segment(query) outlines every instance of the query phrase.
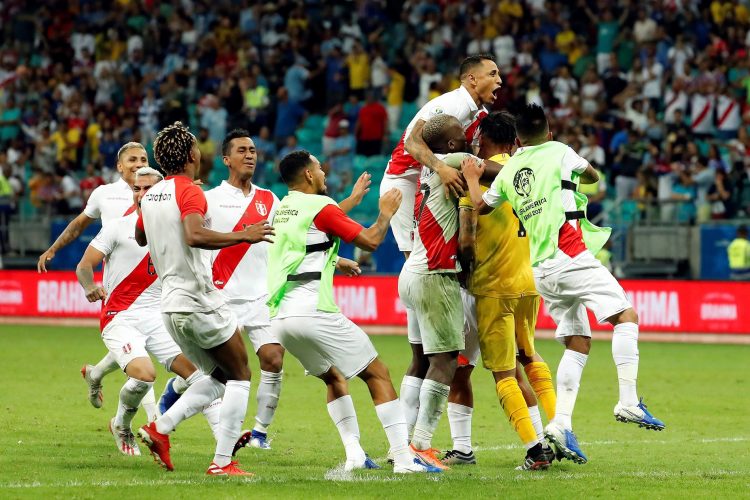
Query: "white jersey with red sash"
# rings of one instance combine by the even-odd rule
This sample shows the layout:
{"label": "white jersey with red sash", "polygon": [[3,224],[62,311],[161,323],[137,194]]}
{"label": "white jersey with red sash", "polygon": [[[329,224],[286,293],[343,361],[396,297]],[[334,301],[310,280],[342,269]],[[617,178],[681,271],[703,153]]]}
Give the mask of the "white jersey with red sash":
{"label": "white jersey with red sash", "polygon": [[103,227],[109,222],[132,212],[133,202],[133,193],[131,188],[121,177],[118,181],[97,187],[91,194],[83,211],[86,216],[92,219],[101,219]]}
{"label": "white jersey with red sash", "polygon": [[712,95],[707,95],[696,93],[691,97],[691,128],[694,133],[704,134],[713,133],[714,121],[713,115],[714,107],[714,99]]}
{"label": "white jersey with red sash", "polygon": [[717,120],[717,129],[721,131],[730,132],[737,131],[741,125],[741,112],[739,103],[734,99],[725,95],[719,95],[716,100]]}
{"label": "white jersey with red sash", "polygon": [[664,121],[668,124],[673,124],[675,121],[675,112],[679,110],[683,112],[683,118],[688,106],[688,95],[683,91],[676,91],[670,88],[666,91],[665,98]]}
{"label": "white jersey with red sash", "polygon": [[107,296],[102,308],[100,323],[101,330],[118,315],[125,314],[140,317],[150,314],[159,315],[160,309],[161,285],[149,255],[148,247],[140,247],[134,238],[137,213],[133,210],[129,215],[110,221],[89,244],[105,255],[105,263],[103,283]]}
{"label": "white jersey with red sash", "polygon": [[[231,301],[253,301],[268,295],[266,279],[267,242],[253,244],[243,243],[212,252],[211,264],[213,285],[222,290]],[[211,229],[220,232],[237,231],[263,220],[271,221],[279,202],[273,192],[253,185],[248,195],[244,195],[243,191],[224,181],[219,186],[205,193],[208,205],[206,219]]]}

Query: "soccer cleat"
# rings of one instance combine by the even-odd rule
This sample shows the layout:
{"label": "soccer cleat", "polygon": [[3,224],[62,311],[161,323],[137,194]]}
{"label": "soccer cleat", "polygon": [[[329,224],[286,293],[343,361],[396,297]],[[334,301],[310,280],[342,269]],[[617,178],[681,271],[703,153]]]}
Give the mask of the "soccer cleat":
{"label": "soccer cleat", "polygon": [[170,471],[174,470],[169,451],[170,447],[169,436],[158,432],[154,421],[140,428],[138,433],[143,443],[147,445],[156,463]]}
{"label": "soccer cleat", "polygon": [[94,381],[94,380],[91,376],[91,372],[94,368],[94,366],[86,364],[81,369],[81,374],[89,388],[89,393],[88,397],[90,404],[96,408],[101,408],[103,403],[103,395],[101,382]]}
{"label": "soccer cleat", "polygon": [[618,402],[614,409],[614,415],[617,421],[628,423],[637,423],[639,427],[660,431],[665,429],[665,425],[662,421],[655,417],[648,411],[646,406],[641,398],[638,405],[634,406],[625,406]]}
{"label": "soccer cleat", "polygon": [[394,464],[393,472],[399,474],[422,473],[441,473],[442,469],[433,466],[426,463],[418,457],[415,456],[412,463],[408,465],[404,465]]}
{"label": "soccer cleat", "polygon": [[564,457],[560,456],[559,458],[553,449],[553,448],[548,445],[544,443],[542,443],[543,448],[542,449],[544,455],[546,460],[551,464],[556,458],[559,460]]}
{"label": "soccer cleat", "polygon": [[241,448],[245,447],[249,444],[252,437],[253,431],[247,430],[243,430],[240,436],[235,444],[233,449],[232,456],[234,456]]}
{"label": "soccer cleat", "polygon": [[436,455],[440,452],[434,448],[430,448],[425,450],[419,450],[415,448],[411,443],[410,448],[413,453],[425,463],[428,465],[438,468],[442,470],[447,470],[451,468],[442,462]]}
{"label": "soccer cleat", "polygon": [[174,390],[173,385],[177,377],[173,377],[168,380],[166,384],[163,392],[158,402],[158,409],[162,415],[182,396]]}
{"label": "soccer cleat", "polygon": [[110,420],[109,427],[110,432],[113,436],[117,447],[122,454],[130,456],[140,456],[141,453],[131,429],[127,428],[116,427],[114,423],[115,419],[114,417]]}
{"label": "soccer cleat", "polygon": [[347,472],[357,469],[380,469],[381,467],[374,462],[369,456],[370,455],[365,454],[364,460],[360,459],[347,460],[343,469]]}
{"label": "soccer cleat", "polygon": [[212,462],[207,471],[206,474],[212,476],[240,476],[251,477],[255,475],[250,472],[240,469],[238,462],[232,460],[229,464],[223,467],[218,466],[215,462]]}
{"label": "soccer cleat", "polygon": [[259,431],[253,430],[251,433],[251,439],[248,445],[254,448],[267,450],[271,449],[270,444],[267,439],[267,434]]}
{"label": "soccer cleat", "polygon": [[530,470],[545,470],[549,468],[550,464],[547,452],[541,444],[540,445],[536,445],[532,448],[528,450],[523,463],[514,469],[523,471]]}
{"label": "soccer cleat", "polygon": [[472,465],[477,463],[476,458],[473,452],[465,453],[458,450],[453,449],[445,452],[442,462],[445,465]]}
{"label": "soccer cleat", "polygon": [[571,430],[564,429],[554,422],[550,422],[545,429],[545,435],[554,448],[558,459],[566,458],[579,464],[583,464],[587,462],[587,458],[580,448],[575,435]]}

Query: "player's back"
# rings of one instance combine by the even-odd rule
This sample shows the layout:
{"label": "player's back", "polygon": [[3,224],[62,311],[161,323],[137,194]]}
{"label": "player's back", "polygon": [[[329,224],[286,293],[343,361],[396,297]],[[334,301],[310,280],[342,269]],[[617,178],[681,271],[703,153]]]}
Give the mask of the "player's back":
{"label": "player's back", "polygon": [[132,188],[121,178],[115,182],[97,187],[91,194],[84,209],[83,213],[91,219],[101,219],[103,226],[114,220],[124,216],[134,206]]}
{"label": "player's back", "polygon": [[162,282],[162,312],[205,312],[217,309],[225,302],[223,295],[212,283],[209,252],[187,245],[182,223],[183,219],[190,214],[205,216],[207,209],[206,199],[201,189],[185,176],[171,176],[153,186],[143,198],[141,204],[143,223],[154,267]]}

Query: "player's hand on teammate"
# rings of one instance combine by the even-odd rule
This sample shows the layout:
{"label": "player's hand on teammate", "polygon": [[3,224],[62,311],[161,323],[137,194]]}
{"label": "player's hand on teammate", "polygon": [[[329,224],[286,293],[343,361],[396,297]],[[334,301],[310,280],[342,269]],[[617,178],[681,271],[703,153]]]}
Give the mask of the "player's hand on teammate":
{"label": "player's hand on teammate", "polygon": [[85,294],[88,301],[92,303],[102,300],[102,301],[106,299],[106,292],[103,287],[96,285],[94,287],[85,290]]}
{"label": "player's hand on teammate", "polygon": [[46,266],[48,261],[49,261],[55,257],[56,252],[51,248],[46,251],[40,256],[38,261],[37,268],[39,273],[46,272],[48,271]]}
{"label": "player's hand on teammate", "polygon": [[466,180],[474,180],[478,181],[481,177],[484,171],[484,164],[478,162],[473,158],[471,156],[467,156],[461,163],[461,171],[463,175]]}
{"label": "player's hand on teammate", "polygon": [[249,225],[243,230],[245,241],[249,243],[256,243],[264,241],[266,242],[273,243],[273,241],[269,238],[275,234],[274,229],[266,219],[255,224]]}
{"label": "player's hand on teammate", "polygon": [[360,176],[354,185],[351,194],[350,198],[354,200],[357,205],[361,202],[365,195],[369,192],[371,184],[371,175],[367,172],[363,172]]}
{"label": "player's hand on teammate", "polygon": [[347,276],[353,277],[361,275],[361,270],[357,262],[349,259],[343,258],[339,258],[336,263],[336,269],[341,273]]}
{"label": "player's hand on teammate", "polygon": [[461,176],[460,172],[444,163],[442,161],[436,171],[441,179],[441,181],[445,187],[446,198],[452,196],[458,198],[464,196],[466,188],[466,184]]}
{"label": "player's hand on teammate", "polygon": [[397,212],[402,200],[402,192],[396,188],[392,188],[381,197],[379,201],[379,209],[382,214],[388,217],[392,217]]}

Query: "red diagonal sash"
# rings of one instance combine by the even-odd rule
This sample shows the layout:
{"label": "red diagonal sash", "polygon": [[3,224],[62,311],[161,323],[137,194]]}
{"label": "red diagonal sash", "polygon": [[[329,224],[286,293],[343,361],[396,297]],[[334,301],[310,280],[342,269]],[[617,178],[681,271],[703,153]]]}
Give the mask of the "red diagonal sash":
{"label": "red diagonal sash", "polygon": [[123,279],[109,294],[107,302],[103,306],[100,321],[100,329],[103,330],[106,326],[118,313],[128,309],[141,295],[148,288],[156,281],[157,275],[150,260],[150,255],[148,252],[131,272],[128,276]]}
{"label": "red diagonal sash", "polygon": [[736,106],[736,102],[734,101],[730,101],[730,103],[726,110],[724,112],[719,119],[718,122],[717,127],[721,127],[735,107]]}
{"label": "red diagonal sash", "polygon": [[699,126],[709,113],[711,106],[710,101],[707,101],[704,107],[699,115],[693,122],[691,126],[691,128],[695,128]]}

